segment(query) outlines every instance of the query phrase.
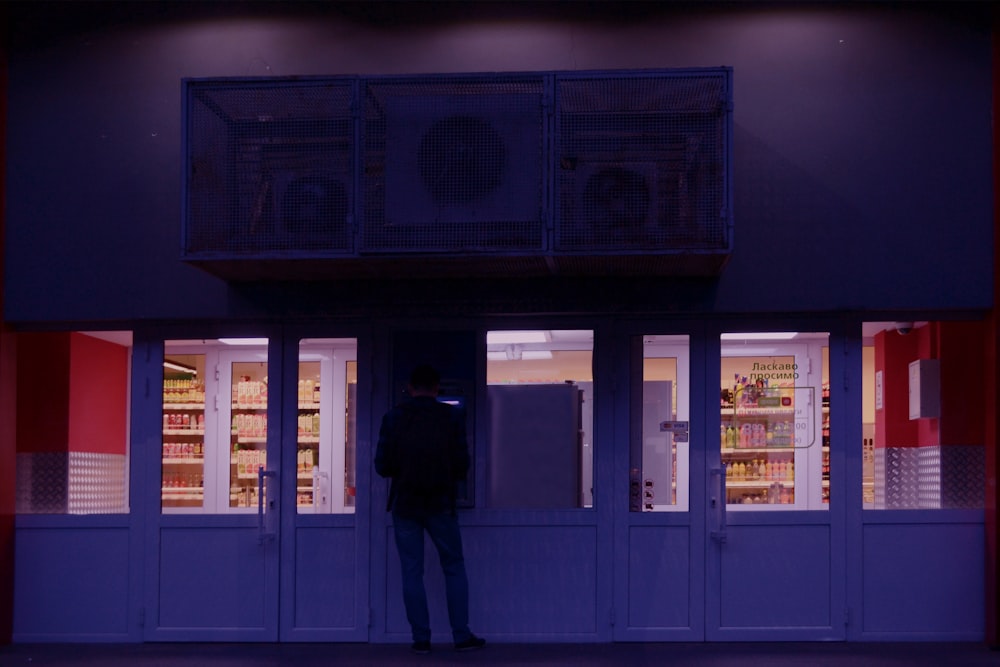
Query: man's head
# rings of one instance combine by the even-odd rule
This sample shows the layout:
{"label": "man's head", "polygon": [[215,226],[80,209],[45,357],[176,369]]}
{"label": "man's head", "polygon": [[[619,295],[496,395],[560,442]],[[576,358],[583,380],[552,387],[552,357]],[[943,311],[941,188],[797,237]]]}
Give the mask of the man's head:
{"label": "man's head", "polygon": [[413,369],[410,376],[409,383],[409,391],[411,395],[436,396],[439,390],[440,376],[437,370],[432,366],[425,364],[421,364]]}

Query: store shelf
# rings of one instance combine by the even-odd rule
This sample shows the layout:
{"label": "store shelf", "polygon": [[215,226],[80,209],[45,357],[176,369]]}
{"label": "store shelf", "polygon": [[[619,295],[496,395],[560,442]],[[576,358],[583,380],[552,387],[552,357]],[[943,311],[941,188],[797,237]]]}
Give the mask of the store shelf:
{"label": "store shelf", "polygon": [[794,482],[789,480],[734,480],[726,479],[726,485],[727,489],[748,488],[768,488],[774,485],[779,485],[783,487],[790,488],[794,488]]}
{"label": "store shelf", "polygon": [[162,465],[204,465],[204,457],[186,457],[184,458],[162,458]]}
{"label": "store shelf", "polygon": [[746,448],[721,448],[722,455],[735,455],[758,454],[785,453],[794,453],[795,448],[791,446],[768,446],[770,447]]}
{"label": "store shelf", "polygon": [[203,428],[199,429],[193,428],[182,428],[180,429],[163,429],[163,435],[178,436],[186,436],[191,435],[204,436],[205,432]]}
{"label": "store shelf", "polygon": [[202,489],[182,488],[166,487],[161,489],[162,496],[166,499],[173,500],[201,500],[204,494]]}
{"label": "store shelf", "polygon": [[163,407],[164,411],[176,411],[199,410],[205,410],[205,403],[168,403],[164,402]]}

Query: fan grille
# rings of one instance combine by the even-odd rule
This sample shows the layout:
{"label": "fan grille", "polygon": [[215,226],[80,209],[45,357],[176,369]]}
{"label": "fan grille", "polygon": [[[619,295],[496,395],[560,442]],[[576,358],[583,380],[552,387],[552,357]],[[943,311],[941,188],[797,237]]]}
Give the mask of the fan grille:
{"label": "fan grille", "polygon": [[188,145],[187,214],[183,248],[187,256],[207,257],[217,253],[226,256],[339,256],[353,251],[351,222],[353,217],[354,132],[351,111],[353,81],[324,80],[192,82],[188,103]]}
{"label": "fan grille", "polygon": [[453,77],[443,76],[369,80],[364,87],[364,219],[360,249],[362,253],[446,252],[498,253],[544,249],[544,148],[543,77],[498,75],[486,77]]}
{"label": "fan grille", "polygon": [[555,140],[556,252],[625,250],[662,251],[724,249],[728,247],[727,175],[727,130],[728,96],[727,79],[722,73],[692,74],[637,74],[629,75],[558,76],[556,82],[557,107]]}

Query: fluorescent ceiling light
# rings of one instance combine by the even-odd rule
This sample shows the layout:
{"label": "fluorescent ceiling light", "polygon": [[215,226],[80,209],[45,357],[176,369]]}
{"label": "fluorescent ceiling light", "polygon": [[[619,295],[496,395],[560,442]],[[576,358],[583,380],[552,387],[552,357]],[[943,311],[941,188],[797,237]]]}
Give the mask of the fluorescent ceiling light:
{"label": "fluorescent ceiling light", "polygon": [[757,332],[755,333],[725,333],[721,334],[721,339],[733,341],[746,340],[789,340],[795,338],[799,332]]}
{"label": "fluorescent ceiling light", "polygon": [[503,350],[499,351],[487,351],[487,361],[510,361],[533,360],[543,360],[552,359],[553,355],[550,351],[540,350],[522,350],[518,351],[512,350]]}
{"label": "fluorescent ceiling light", "polygon": [[218,338],[219,342],[226,345],[259,346],[265,346],[269,343],[267,338]]}
{"label": "fluorescent ceiling light", "polygon": [[173,362],[167,361],[163,361],[163,367],[168,369],[191,374],[196,375],[198,371],[194,368]]}
{"label": "fluorescent ceiling light", "polygon": [[487,334],[487,344],[507,344],[530,343],[543,343],[548,342],[548,337],[545,331],[489,331]]}

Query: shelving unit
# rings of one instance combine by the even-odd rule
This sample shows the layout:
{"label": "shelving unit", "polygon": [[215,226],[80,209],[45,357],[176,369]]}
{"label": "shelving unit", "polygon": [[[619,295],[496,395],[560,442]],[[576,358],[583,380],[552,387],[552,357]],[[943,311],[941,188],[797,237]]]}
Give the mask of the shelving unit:
{"label": "shelving unit", "polygon": [[720,437],[722,460],[726,473],[726,505],[795,504],[795,452],[793,441],[795,415],[791,395],[784,396],[775,392],[774,396],[762,397],[753,405],[742,405],[738,407],[723,407]]}
{"label": "shelving unit", "polygon": [[[320,416],[321,412],[320,391],[320,382],[311,378],[299,380],[298,411],[297,468],[296,503],[298,507],[313,507],[317,490],[314,474],[319,461],[320,439]],[[309,362],[300,364],[300,371],[319,377],[319,362]]]}
{"label": "shelving unit", "polygon": [[258,469],[266,466],[267,420],[267,381],[265,364],[233,362],[232,378],[231,428],[230,435],[230,490],[229,507],[234,508],[256,508],[258,501]]}
{"label": "shelving unit", "polygon": [[162,461],[161,474],[161,503],[164,508],[202,508],[204,503],[204,480],[205,394],[203,384],[193,375],[176,375],[165,377],[163,391]]}

